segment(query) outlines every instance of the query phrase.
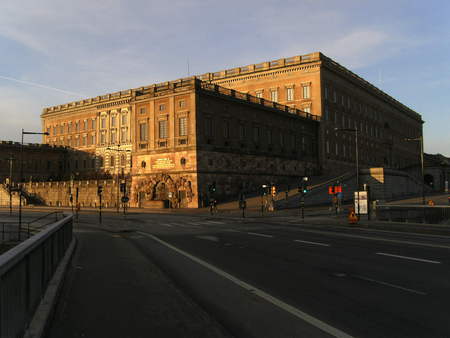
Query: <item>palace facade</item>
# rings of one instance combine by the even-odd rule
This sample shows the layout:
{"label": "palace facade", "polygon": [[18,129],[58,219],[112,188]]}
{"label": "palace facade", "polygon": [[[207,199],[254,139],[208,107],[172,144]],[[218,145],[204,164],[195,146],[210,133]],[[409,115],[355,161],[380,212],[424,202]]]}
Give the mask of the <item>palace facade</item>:
{"label": "palace facade", "polygon": [[365,80],[321,53],[317,52],[310,54],[281,59],[200,75],[200,79],[245,93],[290,106],[317,115],[321,117],[319,143],[319,154],[324,173],[335,173],[351,169],[355,160],[355,132],[335,131],[335,128],[358,130],[359,146],[359,159],[362,167],[385,167],[399,169],[406,168],[417,164],[420,155],[415,145],[410,142],[405,142],[405,138],[416,138],[422,135],[422,126],[424,122],[419,114],[407,107]]}
{"label": "palace facade", "polygon": [[404,138],[422,136],[422,117],[355,74],[320,53],[305,55],[271,61],[118,92],[47,108],[41,113],[43,127],[50,135],[44,137],[44,143],[69,147],[91,154],[96,170],[115,175],[129,175],[132,179],[130,199],[132,206],[163,206],[168,200],[181,207],[198,207],[208,197],[208,186],[215,182],[219,198],[225,199],[244,191],[254,191],[263,183],[289,183],[304,175],[337,174],[355,167],[355,136],[358,132],[360,167],[383,167],[402,168],[416,164],[419,156],[416,146]]}
{"label": "palace facade", "polygon": [[163,207],[170,201],[178,207],[197,207],[208,198],[210,185],[215,184],[217,188],[216,197],[222,200],[235,196],[240,192],[254,192],[264,183],[284,183],[296,180],[302,174],[318,174],[319,164],[317,153],[319,118],[314,115],[283,105],[202,81],[194,77],[121,92],[79,102],[46,109],[42,115],[45,130],[51,134],[45,138],[47,142],[74,147],[95,155],[97,168],[113,174],[131,174],[130,202],[132,206],[149,207]]}

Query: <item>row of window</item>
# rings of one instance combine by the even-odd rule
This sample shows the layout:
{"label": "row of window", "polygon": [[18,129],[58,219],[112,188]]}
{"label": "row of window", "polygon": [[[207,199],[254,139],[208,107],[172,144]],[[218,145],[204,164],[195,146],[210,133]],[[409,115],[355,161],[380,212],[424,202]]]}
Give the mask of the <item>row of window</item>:
{"label": "row of window", "polygon": [[[295,99],[295,88],[293,87],[287,87],[285,90],[285,101],[294,101]],[[269,89],[269,94],[268,99],[274,102],[278,102],[279,100],[279,90],[280,89],[277,88],[273,89]],[[302,85],[301,98],[306,99],[310,99],[311,97],[311,86],[309,85]],[[259,98],[265,98],[264,95],[264,90],[260,90],[256,91],[255,96]]]}
{"label": "row of window", "polygon": [[[178,108],[186,108],[186,101],[184,100],[178,100],[177,102]],[[162,112],[166,110],[166,104],[160,104],[158,105],[158,109],[161,113]],[[147,113],[147,109],[146,107],[142,107],[140,108],[139,109],[139,114],[145,114]]]}
{"label": "row of window", "polygon": [[[54,136],[60,134],[70,133],[84,131],[92,130],[96,130],[96,118],[91,118],[93,119],[80,120],[73,122],[72,121],[58,125],[50,126],[47,127],[47,132]],[[118,117],[120,116],[121,121],[121,125],[124,126],[128,124],[128,118],[127,114],[114,114],[110,116],[110,128],[118,127]],[[100,118],[100,129],[107,129],[107,121],[108,117],[103,114]]]}
{"label": "row of window", "polygon": [[[169,129],[168,125],[169,125],[168,120],[159,120],[158,123],[158,139],[165,139],[169,137]],[[178,136],[182,137],[188,135],[188,117],[179,117],[178,120]],[[139,140],[142,142],[148,141],[148,122],[139,122]]]}

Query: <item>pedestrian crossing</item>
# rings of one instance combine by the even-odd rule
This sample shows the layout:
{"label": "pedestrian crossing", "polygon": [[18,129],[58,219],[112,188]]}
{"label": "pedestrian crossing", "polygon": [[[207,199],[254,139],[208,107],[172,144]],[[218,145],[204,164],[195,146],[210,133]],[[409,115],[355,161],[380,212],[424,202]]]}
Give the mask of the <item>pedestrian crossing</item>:
{"label": "pedestrian crossing", "polygon": [[219,226],[226,224],[225,222],[221,221],[203,220],[205,221],[195,221],[179,222],[181,221],[175,222],[167,222],[159,223],[157,224],[168,228],[179,228],[194,229],[198,229],[206,227]]}

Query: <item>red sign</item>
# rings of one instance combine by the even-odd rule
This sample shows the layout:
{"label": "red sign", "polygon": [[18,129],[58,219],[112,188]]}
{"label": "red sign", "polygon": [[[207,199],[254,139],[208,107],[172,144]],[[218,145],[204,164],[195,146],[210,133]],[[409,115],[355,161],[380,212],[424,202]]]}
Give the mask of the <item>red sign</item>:
{"label": "red sign", "polygon": [[342,193],[342,186],[338,185],[340,186],[329,186],[328,189],[328,193],[329,195],[333,195],[338,193]]}

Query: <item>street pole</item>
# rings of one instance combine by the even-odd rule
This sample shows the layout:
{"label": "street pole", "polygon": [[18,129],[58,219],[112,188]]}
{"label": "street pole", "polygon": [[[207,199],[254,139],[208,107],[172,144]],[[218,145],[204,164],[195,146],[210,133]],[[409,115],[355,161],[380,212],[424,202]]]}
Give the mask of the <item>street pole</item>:
{"label": "street pole", "polygon": [[355,143],[356,149],[355,153],[356,157],[356,184],[358,203],[358,208],[357,213],[358,219],[360,216],[360,205],[359,186],[359,166],[358,141],[358,130],[356,126],[355,131]]}
{"label": "street pole", "polygon": [[19,237],[18,235],[19,242],[21,238],[22,218],[22,193],[23,187],[22,189],[23,171],[23,152],[24,134],[31,135],[49,135],[49,133],[47,132],[29,132],[25,131],[22,127],[21,134],[21,140],[20,161],[20,177],[18,186],[19,196]]}
{"label": "street pole", "polygon": [[19,188],[18,190],[19,194],[19,228],[18,239],[20,242],[21,237],[21,233],[22,213],[22,189],[23,169],[23,146],[24,134],[24,130],[22,127],[21,134],[21,143],[20,160],[21,164],[20,169]]}
{"label": "street pole", "polygon": [[99,207],[99,223],[102,224],[102,195],[100,192],[99,197],[99,202],[100,200]]}
{"label": "street pole", "polygon": [[423,135],[422,135],[419,137],[421,149],[421,180],[422,190],[422,205],[425,205],[425,197],[424,178],[424,148]]}
{"label": "street pole", "polygon": [[12,163],[13,159],[12,154],[9,159],[10,164],[9,181],[9,201],[10,217],[12,214]]}

